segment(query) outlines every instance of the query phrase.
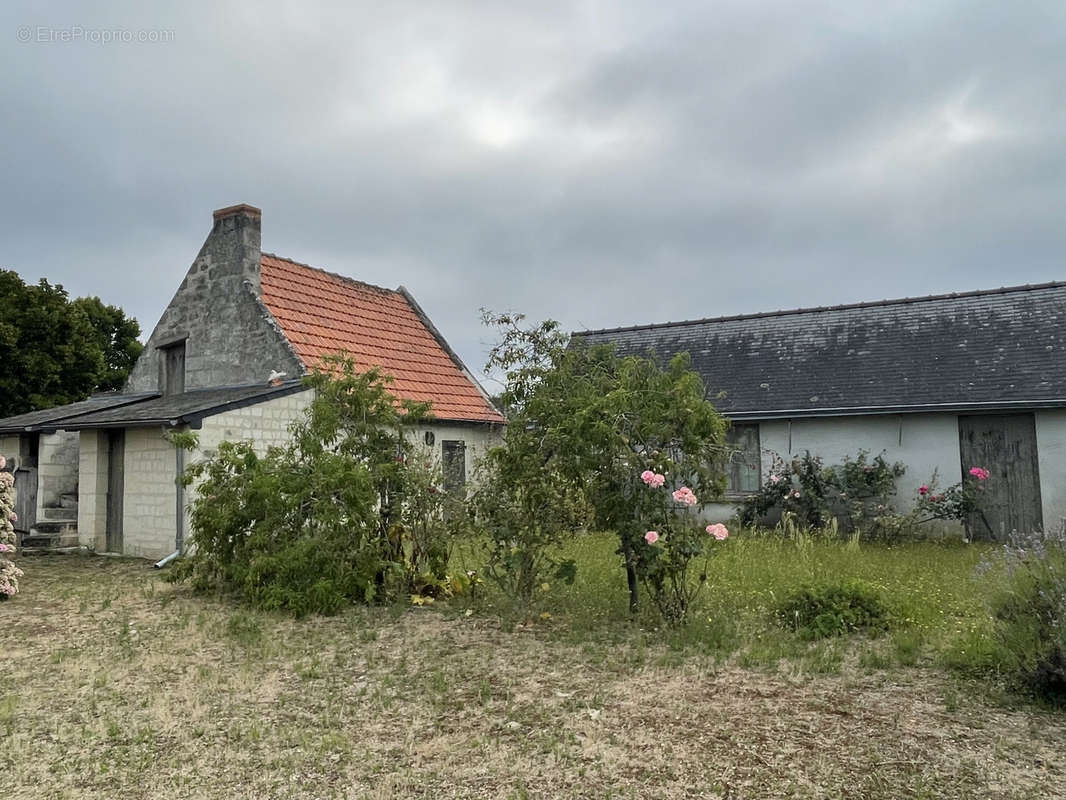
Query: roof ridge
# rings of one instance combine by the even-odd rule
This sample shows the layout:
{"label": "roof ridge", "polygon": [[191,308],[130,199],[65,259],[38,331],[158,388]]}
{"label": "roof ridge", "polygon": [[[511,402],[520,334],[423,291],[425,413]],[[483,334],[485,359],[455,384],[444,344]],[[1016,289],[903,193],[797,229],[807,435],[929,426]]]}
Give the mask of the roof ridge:
{"label": "roof ridge", "polygon": [[393,294],[400,294],[399,289],[391,289],[363,281],[302,262],[297,261],[291,258],[267,252],[262,252],[261,256],[271,258],[321,273],[358,286],[361,286]]}
{"label": "roof ridge", "polygon": [[1036,284],[1027,284],[993,289],[975,290],[909,297],[823,306],[803,307],[792,309],[721,316],[661,323],[653,323],[575,331],[573,335],[578,336],[589,334],[632,331],[696,325],[710,323],[777,317],[865,308],[885,307],[895,305],[904,305],[924,302],[1015,293],[1026,291],[1036,291],[1054,288],[1066,288],[1066,281],[1052,281]]}

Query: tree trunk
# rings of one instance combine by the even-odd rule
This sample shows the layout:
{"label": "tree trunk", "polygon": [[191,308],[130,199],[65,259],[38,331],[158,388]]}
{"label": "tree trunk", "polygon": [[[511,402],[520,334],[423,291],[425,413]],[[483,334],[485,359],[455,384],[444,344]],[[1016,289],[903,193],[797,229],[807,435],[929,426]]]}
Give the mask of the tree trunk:
{"label": "tree trunk", "polygon": [[630,613],[635,615],[639,609],[639,605],[638,586],[636,570],[629,555],[626,556],[626,569],[629,594],[629,607]]}

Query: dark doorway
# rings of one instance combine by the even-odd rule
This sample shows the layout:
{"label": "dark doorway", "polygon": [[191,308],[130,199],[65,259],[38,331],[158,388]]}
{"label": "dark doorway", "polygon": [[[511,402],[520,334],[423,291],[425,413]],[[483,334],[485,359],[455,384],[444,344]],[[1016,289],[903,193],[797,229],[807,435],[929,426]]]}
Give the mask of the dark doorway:
{"label": "dark doorway", "polygon": [[123,553],[123,530],[122,526],[123,514],[124,478],[124,449],[125,431],[120,429],[107,431],[108,451],[108,474],[106,512],[106,552]]}
{"label": "dark doorway", "polygon": [[963,475],[967,475],[972,466],[982,467],[990,471],[990,479],[982,486],[979,509],[966,521],[973,538],[1003,541],[1013,531],[1026,533],[1041,530],[1043,526],[1035,424],[1034,414],[959,416],[960,451]]}
{"label": "dark doorway", "polygon": [[13,471],[15,494],[15,512],[18,518],[13,524],[14,529],[24,535],[29,534],[36,524],[37,499],[38,493],[38,471],[40,440],[40,433],[22,434],[19,439],[20,449],[16,467]]}
{"label": "dark doorway", "polygon": [[442,440],[442,460],[444,489],[447,493],[453,494],[461,492],[465,486],[466,476],[465,441],[457,440]]}

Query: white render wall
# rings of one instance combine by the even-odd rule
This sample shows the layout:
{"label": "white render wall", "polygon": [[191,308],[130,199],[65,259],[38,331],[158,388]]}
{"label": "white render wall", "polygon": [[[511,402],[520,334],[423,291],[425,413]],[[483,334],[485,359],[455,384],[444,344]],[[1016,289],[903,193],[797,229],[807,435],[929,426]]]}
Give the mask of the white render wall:
{"label": "white render wall", "polygon": [[[767,480],[772,466],[772,454],[778,454],[786,463],[808,451],[830,465],[842,462],[845,456],[855,457],[860,450],[867,450],[871,458],[883,452],[888,463],[903,462],[907,471],[899,480],[892,504],[898,511],[908,511],[913,505],[919,486],[929,481],[936,469],[940,488],[960,482],[962,476],[957,415],[953,413],[920,413],[914,414],[879,416],[847,416],[760,422],[760,438],[762,479]],[[739,508],[739,504],[723,502],[710,505],[703,514],[711,521],[725,521]]]}
{"label": "white render wall", "polygon": [[1066,410],[1062,409],[1037,411],[1035,415],[1039,471],[1044,528],[1048,531],[1061,531],[1066,520]]}
{"label": "white render wall", "polygon": [[[466,479],[468,484],[476,483],[479,463],[489,449],[502,444],[503,427],[498,425],[472,424],[430,424],[417,425],[409,430],[408,439],[413,444],[415,453],[425,458],[439,467],[442,461],[442,441],[465,441],[465,459]],[[428,431],[434,434],[434,443],[431,447],[425,445],[425,435]]]}

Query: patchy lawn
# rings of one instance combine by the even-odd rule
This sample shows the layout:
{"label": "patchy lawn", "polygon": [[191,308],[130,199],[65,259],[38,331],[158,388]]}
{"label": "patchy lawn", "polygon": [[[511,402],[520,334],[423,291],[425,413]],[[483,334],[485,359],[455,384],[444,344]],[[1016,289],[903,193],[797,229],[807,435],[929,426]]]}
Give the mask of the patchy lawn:
{"label": "patchy lawn", "polygon": [[3,796],[74,798],[448,798],[452,797],[727,798],[1049,798],[1066,796],[1066,714],[997,705],[939,670],[872,659],[866,642],[833,643],[767,670],[746,646],[725,656],[615,625],[608,635],[588,637],[567,626],[563,615],[506,628],[489,615],[457,609],[353,609],[342,616],[298,621],[254,612],[168,585],[144,562],[74,557],[27,558],[23,595],[0,606],[0,643],[4,672],[0,700],[0,738],[6,766],[0,772]]}

